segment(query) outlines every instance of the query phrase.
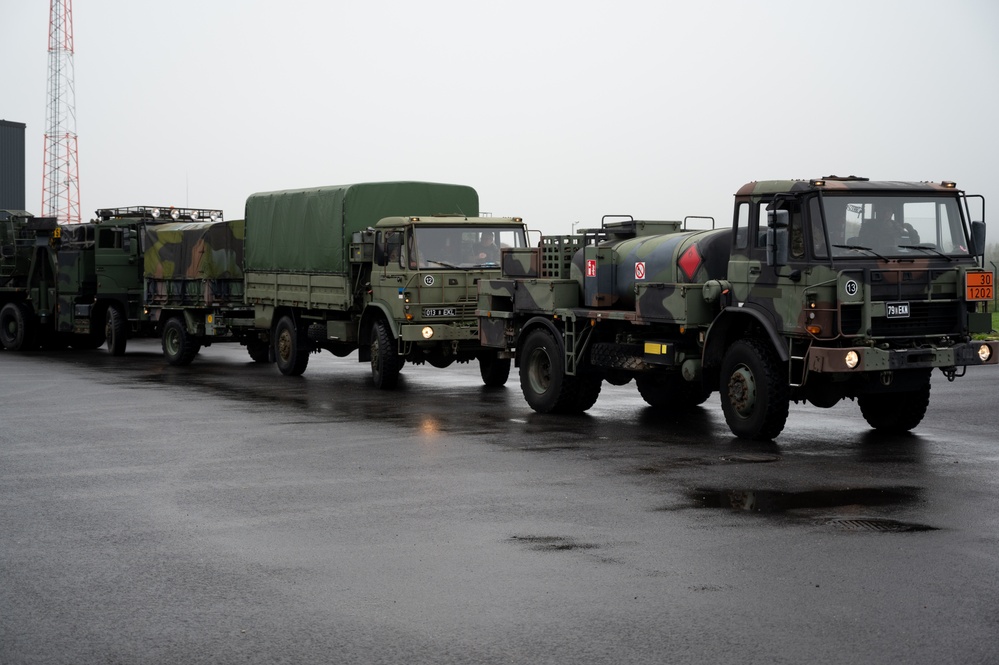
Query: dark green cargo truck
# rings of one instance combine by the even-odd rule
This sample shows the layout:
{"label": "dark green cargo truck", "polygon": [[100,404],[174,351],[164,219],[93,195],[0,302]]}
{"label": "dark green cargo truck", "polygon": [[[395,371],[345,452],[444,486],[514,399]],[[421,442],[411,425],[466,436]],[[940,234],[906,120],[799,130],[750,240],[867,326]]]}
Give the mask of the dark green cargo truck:
{"label": "dark green cargo truck", "polygon": [[[321,187],[253,194],[246,200],[245,221],[224,231],[180,225],[147,230],[147,298],[153,317],[160,321],[166,358],[178,365],[190,361],[197,347],[216,341],[240,341],[256,361],[274,360],[284,375],[302,375],[312,353],[326,350],[342,358],[357,350],[359,362],[371,362],[373,381],[380,388],[393,388],[405,362],[440,367],[477,360],[486,385],[502,385],[507,379],[511,361],[480,345],[476,315],[477,281],[500,276],[500,247],[526,248],[525,225],[517,218],[479,217],[479,197],[473,188],[461,185],[404,181]],[[245,230],[241,261],[236,248]],[[223,263],[203,259],[208,256],[226,257]],[[188,294],[186,303],[168,294]]]}
{"label": "dark green cargo truck", "polygon": [[772,439],[784,429],[792,399],[828,409],[844,398],[855,399],[870,427],[898,433],[917,427],[928,407],[932,369],[938,369],[949,381],[963,375],[968,365],[997,364],[999,343],[973,339],[992,327],[985,305],[993,296],[993,273],[984,269],[985,220],[971,221],[970,209],[985,211],[982,197],[967,196],[952,183],[872,182],[862,177],[751,182],[736,192],[733,225],[726,229],[690,230],[681,222],[605,221],[601,228],[576,235],[546,238],[540,248],[506,251],[503,278],[479,282],[481,344],[517,359],[522,389],[530,406],[538,412],[581,412],[595,404],[603,381],[624,386],[633,379],[642,398],[657,410],[684,410],[702,403],[717,389],[729,428],[743,438]]}

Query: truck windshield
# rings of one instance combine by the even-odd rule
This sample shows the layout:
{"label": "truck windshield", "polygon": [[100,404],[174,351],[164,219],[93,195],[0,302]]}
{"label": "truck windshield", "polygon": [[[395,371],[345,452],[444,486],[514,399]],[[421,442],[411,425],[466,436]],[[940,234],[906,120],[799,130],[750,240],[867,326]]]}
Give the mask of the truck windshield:
{"label": "truck windshield", "polygon": [[414,236],[419,268],[446,269],[463,269],[498,266],[500,259],[500,249],[506,247],[521,248],[526,246],[526,238],[522,227],[488,227],[484,226],[466,227],[451,226],[447,227],[419,227],[414,230]]}
{"label": "truck windshield", "polygon": [[835,258],[871,256],[909,258],[920,255],[968,256],[968,243],[957,197],[931,196],[884,196],[851,194],[837,195],[826,194],[822,199],[827,234],[823,232],[819,212],[820,198],[812,199],[810,206],[811,238],[814,252],[817,257],[828,258],[830,254]]}

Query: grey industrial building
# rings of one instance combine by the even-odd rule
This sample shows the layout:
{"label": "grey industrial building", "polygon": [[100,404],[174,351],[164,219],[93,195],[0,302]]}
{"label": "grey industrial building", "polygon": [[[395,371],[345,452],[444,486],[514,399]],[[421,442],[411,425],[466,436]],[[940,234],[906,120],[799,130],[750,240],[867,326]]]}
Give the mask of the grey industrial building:
{"label": "grey industrial building", "polygon": [[25,195],[26,191],[25,170],[25,124],[0,119],[0,209],[19,210],[25,210]]}

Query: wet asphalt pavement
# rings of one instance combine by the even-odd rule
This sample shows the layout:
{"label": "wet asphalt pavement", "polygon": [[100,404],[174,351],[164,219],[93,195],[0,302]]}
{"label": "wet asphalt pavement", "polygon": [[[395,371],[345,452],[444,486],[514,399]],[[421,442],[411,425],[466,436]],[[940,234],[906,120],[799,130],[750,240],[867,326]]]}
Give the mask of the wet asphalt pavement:
{"label": "wet asphalt pavement", "polygon": [[131,341],[128,356],[115,360],[102,351],[49,355],[0,353],[0,663],[999,663],[999,372],[984,367],[951,384],[936,372],[928,416],[912,436],[883,439],[871,433],[853,402],[827,410],[797,405],[777,443],[753,444],[731,438],[715,397],[685,418],[663,417],[644,406],[633,385],[605,388],[595,407],[584,417],[538,416],[525,405],[515,375],[504,390],[482,388],[476,366],[404,367],[400,390],[388,394],[371,388],[367,367],[351,359],[315,355],[303,378],[283,378],[272,365],[253,365],[240,347],[215,345],[184,369],[165,365],[157,341]]}

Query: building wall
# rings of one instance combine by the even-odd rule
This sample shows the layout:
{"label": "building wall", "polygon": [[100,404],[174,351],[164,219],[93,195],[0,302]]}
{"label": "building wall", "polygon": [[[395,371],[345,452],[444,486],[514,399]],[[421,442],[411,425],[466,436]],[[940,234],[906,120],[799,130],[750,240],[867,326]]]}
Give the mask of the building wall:
{"label": "building wall", "polygon": [[25,177],[25,124],[0,119],[0,209],[25,210],[25,194],[26,190]]}

